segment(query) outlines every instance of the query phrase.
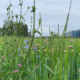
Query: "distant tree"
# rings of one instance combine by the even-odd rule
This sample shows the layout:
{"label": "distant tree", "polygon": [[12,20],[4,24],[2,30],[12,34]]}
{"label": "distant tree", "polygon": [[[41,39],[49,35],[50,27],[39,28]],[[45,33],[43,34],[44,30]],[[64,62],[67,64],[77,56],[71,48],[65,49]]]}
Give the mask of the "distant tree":
{"label": "distant tree", "polygon": [[27,24],[22,23],[18,23],[17,28],[17,35],[26,36],[28,36],[28,28]]}
{"label": "distant tree", "polygon": [[[28,36],[28,28],[27,24],[25,24],[21,22],[18,23],[10,21],[5,20],[3,25],[2,32],[3,30],[3,35],[6,34],[9,36],[13,35],[14,31],[16,31],[16,35],[19,36],[19,35],[24,36]],[[16,24],[18,25],[15,25]]]}
{"label": "distant tree", "polygon": [[2,28],[0,26],[0,35],[2,35]]}

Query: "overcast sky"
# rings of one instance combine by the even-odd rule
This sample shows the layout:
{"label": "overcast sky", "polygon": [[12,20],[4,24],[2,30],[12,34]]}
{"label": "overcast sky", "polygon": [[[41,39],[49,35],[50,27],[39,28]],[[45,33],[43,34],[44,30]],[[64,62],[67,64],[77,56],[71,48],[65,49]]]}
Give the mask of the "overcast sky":
{"label": "overcast sky", "polygon": [[[35,26],[37,30],[38,26],[38,22],[39,16],[39,12],[41,13],[42,21],[43,36],[48,36],[49,34],[49,26],[52,32],[53,30],[56,34],[58,30],[58,22],[59,24],[60,34],[62,34],[62,30],[63,31],[67,16],[68,12],[69,12],[70,0],[35,0],[35,5],[37,9],[36,8],[35,17]],[[67,31],[76,30],[80,29],[80,0],[72,0],[72,2],[70,14],[69,20],[68,24]],[[31,7],[30,8],[28,12],[25,16],[25,18],[24,16],[25,22],[23,23],[27,24],[29,29],[31,28],[30,24],[31,25],[30,21],[32,15],[33,17],[33,13],[31,13],[32,8],[33,4],[33,0],[23,0],[22,12],[22,16],[27,10],[27,7]],[[5,9],[9,6],[9,2],[10,0],[0,0],[0,23],[1,27],[3,26],[3,22],[6,18],[7,20],[7,14],[6,16],[7,10]],[[20,15],[20,6],[18,6],[19,4],[19,0],[11,0],[11,3],[13,6],[11,7],[11,11],[13,11],[13,15],[17,15],[16,14]],[[39,36],[37,33],[35,36]],[[39,30],[40,32],[41,27]],[[14,20],[15,22],[15,17]]]}

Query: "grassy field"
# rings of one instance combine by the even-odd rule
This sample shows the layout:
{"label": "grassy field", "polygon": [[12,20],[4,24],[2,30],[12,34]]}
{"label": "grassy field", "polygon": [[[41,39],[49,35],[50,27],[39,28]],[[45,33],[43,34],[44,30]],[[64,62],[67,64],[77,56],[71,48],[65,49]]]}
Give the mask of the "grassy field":
{"label": "grassy field", "polygon": [[[16,24],[18,23],[18,15],[15,15],[16,19],[16,23],[15,24],[18,28],[18,29],[16,29],[15,30],[11,36],[12,37],[10,37],[5,34],[9,31],[5,30],[7,31],[1,30],[5,33],[4,35],[6,36],[0,36],[0,80],[80,80],[80,39],[78,38],[69,38],[71,37],[65,38],[65,36],[66,32],[68,23],[71,6],[72,0],[71,0],[69,9],[69,13],[67,15],[66,21],[62,35],[61,39],[59,33],[59,23],[58,26],[58,35],[57,37],[52,34],[49,27],[49,33],[50,37],[48,38],[42,38],[43,35],[42,34],[43,33],[42,28],[42,21],[41,14],[39,14],[40,16],[39,22],[39,26],[37,30],[35,29],[35,9],[36,11],[35,4],[35,0],[34,1],[34,6],[32,7],[33,19],[33,34],[32,38],[24,37],[20,37],[22,36],[17,37],[17,31],[19,28],[20,27]],[[13,22],[13,15],[11,19],[10,16],[10,7],[13,5],[11,4],[10,4],[7,9],[7,12],[9,9],[8,20],[10,20],[10,18]],[[35,33],[39,33],[41,36],[41,38],[34,38]],[[21,19],[23,20],[24,15],[27,13],[27,11],[23,16],[21,15],[20,15],[20,19],[19,21],[22,22]],[[18,4],[21,6],[21,9],[20,14],[23,14],[22,13],[22,3]],[[41,26],[41,33],[38,30]],[[29,9],[31,7],[28,7],[28,11]],[[12,25],[11,27],[13,27]],[[32,24],[32,21],[31,22]]]}
{"label": "grassy field", "polygon": [[[0,37],[0,80],[15,80],[17,75],[18,75],[19,71],[21,72],[20,73],[17,80],[80,80],[80,44],[80,39],[78,38],[72,39],[74,38],[66,38],[64,42],[63,39],[63,38],[46,38],[42,39],[44,38],[37,39],[39,38],[35,38],[31,47],[31,49],[28,56],[26,58],[26,56],[28,53],[31,41],[31,38],[23,37]],[[27,58],[26,60],[24,59]],[[25,60],[25,64],[24,62]],[[19,70],[21,69],[21,71]]]}

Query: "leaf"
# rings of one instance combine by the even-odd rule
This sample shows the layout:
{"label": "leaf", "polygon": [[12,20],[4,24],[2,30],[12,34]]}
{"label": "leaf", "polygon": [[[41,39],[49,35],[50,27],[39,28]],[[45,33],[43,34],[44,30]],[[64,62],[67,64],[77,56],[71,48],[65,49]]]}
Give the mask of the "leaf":
{"label": "leaf", "polygon": [[10,6],[13,6],[11,3]]}
{"label": "leaf", "polygon": [[53,74],[55,74],[48,66],[44,64],[45,67]]}
{"label": "leaf", "polygon": [[14,80],[11,78],[9,78],[9,80]]}
{"label": "leaf", "polygon": [[41,33],[39,31],[35,30],[34,34],[37,33],[39,33],[41,36]]}
{"label": "leaf", "polygon": [[19,20],[23,19],[25,22],[25,20],[21,14],[20,17],[21,19]]}

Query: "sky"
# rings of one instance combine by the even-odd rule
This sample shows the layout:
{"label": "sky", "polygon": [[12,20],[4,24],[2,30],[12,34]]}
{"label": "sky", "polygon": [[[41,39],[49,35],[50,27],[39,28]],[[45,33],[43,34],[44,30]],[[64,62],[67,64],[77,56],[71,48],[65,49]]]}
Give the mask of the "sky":
{"label": "sky", "polygon": [[[35,14],[35,28],[37,29],[39,25],[38,23],[39,23],[38,21],[40,17],[39,18],[39,13],[41,13],[42,22],[42,26],[43,36],[49,36],[49,28],[50,26],[50,31],[52,31],[56,33],[58,32],[58,22],[59,24],[59,29],[60,35],[62,34],[66,21],[67,15],[69,11],[70,2],[71,0],[35,0],[35,7],[37,8]],[[70,12],[69,20],[67,28],[67,32],[69,31],[76,30],[80,29],[80,0],[72,0],[71,11]],[[33,4],[33,0],[23,0],[22,13],[23,16],[24,14],[27,10],[27,7],[31,7],[30,8],[28,12],[24,17],[25,21],[23,22],[28,25],[28,28],[30,31],[31,27],[31,22],[30,24],[31,20],[30,21],[31,17],[32,15],[33,17],[33,13],[31,13],[32,7],[34,3]],[[9,5],[10,4],[10,0],[0,0],[0,26],[2,27],[4,22],[3,22],[6,18],[7,20],[7,14],[6,16],[7,11],[6,9]],[[11,11],[13,11],[13,15],[17,15],[16,14],[20,15],[20,11],[19,0],[11,0],[11,4],[14,6],[11,7]],[[36,33],[35,36],[40,36],[40,35]],[[39,29],[40,33],[41,31],[41,26]],[[16,18],[12,19],[15,21],[16,21]]]}

